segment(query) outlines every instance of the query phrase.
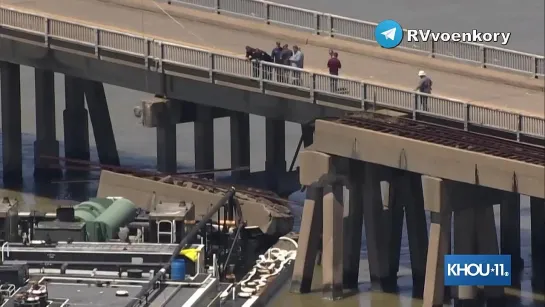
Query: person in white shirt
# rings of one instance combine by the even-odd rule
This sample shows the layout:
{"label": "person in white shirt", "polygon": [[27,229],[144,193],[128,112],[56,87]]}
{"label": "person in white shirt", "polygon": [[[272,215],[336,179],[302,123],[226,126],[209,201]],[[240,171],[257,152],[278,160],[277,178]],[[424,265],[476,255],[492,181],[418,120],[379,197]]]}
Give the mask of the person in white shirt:
{"label": "person in white shirt", "polygon": [[[293,55],[289,58],[292,67],[297,67],[295,68],[303,69],[304,67],[304,55],[301,50],[296,44],[294,47],[293,45]],[[301,85],[300,71],[294,71],[293,74],[293,83],[296,85]]]}

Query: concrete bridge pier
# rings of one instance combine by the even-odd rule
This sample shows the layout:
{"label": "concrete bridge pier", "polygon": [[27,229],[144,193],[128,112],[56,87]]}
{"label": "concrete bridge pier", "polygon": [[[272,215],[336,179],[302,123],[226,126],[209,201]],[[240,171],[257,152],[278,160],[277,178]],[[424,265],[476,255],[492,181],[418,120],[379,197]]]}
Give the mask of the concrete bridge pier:
{"label": "concrete bridge pier", "polygon": [[369,272],[373,289],[391,293],[397,289],[397,275],[399,268],[399,263],[401,239],[401,234],[403,223],[403,209],[400,202],[396,202],[395,195],[398,185],[397,179],[390,169],[377,165],[366,163],[364,173],[363,210],[369,266]]}
{"label": "concrete bridge pier", "polygon": [[[249,114],[247,113],[233,111],[230,115],[231,152],[231,167],[234,168],[250,166],[250,133]],[[232,172],[232,177],[236,180],[240,180],[247,179],[250,174],[250,170],[246,170],[244,171],[240,171]]]}
{"label": "concrete bridge pier", "polygon": [[59,143],[56,138],[55,98],[55,91],[54,72],[49,70],[35,69],[35,94],[36,124],[36,140],[34,143],[34,177],[57,177],[63,174],[58,160],[40,158],[44,156],[59,157]]}
{"label": "concrete bridge pier", "polygon": [[265,170],[267,174],[269,190],[277,190],[281,176],[286,172],[285,142],[285,124],[284,120],[266,118],[266,155]]}
{"label": "concrete bridge pier", "polygon": [[520,276],[521,272],[524,267],[524,262],[521,256],[521,245],[520,240],[521,236],[520,215],[520,194],[512,192],[504,192],[504,196],[500,201],[500,243],[501,253],[511,255],[512,267],[513,274],[512,277],[512,281],[513,287],[520,287]]}
{"label": "concrete bridge pier", "polygon": [[[343,285],[345,289],[356,290],[358,287],[360,259],[360,253],[362,245],[363,215],[363,205],[364,196],[363,192],[364,186],[364,175],[365,163],[357,160],[350,160],[348,173],[350,182],[348,187],[349,191],[348,208],[345,208],[343,235],[344,241],[343,245],[344,249],[343,256]],[[304,129],[303,134],[304,137]]]}
{"label": "concrete bridge pier", "polygon": [[343,297],[343,268],[344,256],[343,220],[342,183],[333,165],[331,156],[313,151],[302,151],[301,156],[301,165],[300,182],[307,187],[307,197],[304,208],[298,250],[298,256],[295,262],[292,278],[291,292],[305,293],[310,291],[317,254],[321,235],[323,236],[322,261],[322,287],[323,299],[336,300]]}
{"label": "concrete bridge pier", "polygon": [[544,199],[533,197],[530,199],[531,213],[531,247],[532,269],[532,284],[535,292],[545,293],[545,203]]}
{"label": "concrete bridge pier", "polygon": [[436,307],[443,306],[445,299],[446,290],[444,284],[444,256],[450,253],[451,245],[451,228],[452,212],[451,205],[449,201],[449,183],[440,178],[422,175],[422,186],[425,209],[430,212],[430,225],[428,249],[423,300],[423,307]]}
{"label": "concrete bridge pier", "polygon": [[99,160],[101,164],[113,165],[117,166],[120,165],[120,161],[117,148],[107,101],[103,84],[100,82],[89,80],[84,80],[84,90],[95,139]]}
{"label": "concrete bridge pier", "polygon": [[4,184],[18,184],[22,182],[22,139],[21,116],[21,96],[20,73],[20,66],[16,64],[5,62],[0,62],[1,92],[2,139],[2,146],[3,176]]}
{"label": "concrete bridge pier", "polygon": [[[194,123],[194,135],[195,157],[195,170],[210,170],[214,169],[214,124],[213,109],[212,107],[196,104],[196,115]],[[206,178],[214,178],[214,174],[201,175]]]}
{"label": "concrete bridge pier", "polygon": [[63,112],[64,132],[65,152],[65,157],[71,159],[86,160],[90,159],[89,135],[88,118],[88,112],[85,107],[85,94],[84,90],[85,86],[85,80],[67,75],[65,75],[65,109]]}
{"label": "concrete bridge pier", "polygon": [[157,120],[156,126],[157,148],[157,171],[172,174],[177,172],[177,143],[176,130],[177,118],[173,118],[173,114],[176,114],[175,106],[180,104],[178,102],[159,97],[156,97],[147,102],[153,105]]}

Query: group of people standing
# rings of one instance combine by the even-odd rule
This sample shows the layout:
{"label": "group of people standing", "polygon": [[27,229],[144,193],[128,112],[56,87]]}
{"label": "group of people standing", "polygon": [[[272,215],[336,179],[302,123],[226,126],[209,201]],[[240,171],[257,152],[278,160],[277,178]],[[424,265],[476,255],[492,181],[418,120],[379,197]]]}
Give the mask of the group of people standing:
{"label": "group of people standing", "polygon": [[[287,43],[282,46],[280,42],[276,42],[276,46],[272,51],[270,55],[266,52],[258,48],[254,48],[246,45],[246,58],[253,62],[253,77],[259,77],[260,71],[260,63],[261,61],[294,67],[302,69],[304,68],[304,55],[301,49],[295,44],[292,51]],[[290,82],[290,76],[293,84],[298,85],[301,83],[300,72],[286,69],[275,69],[276,73],[276,81],[286,83]],[[268,66],[263,68],[263,78],[271,80],[273,76],[272,67]]]}
{"label": "group of people standing", "polygon": [[[292,51],[287,44],[282,45],[281,42],[276,42],[276,46],[273,49],[270,55],[266,52],[257,48],[246,46],[246,58],[253,62],[253,77],[260,77],[260,63],[261,61],[294,67],[304,69],[304,55],[300,47],[294,44]],[[297,85],[301,85],[301,71],[279,68],[275,68],[276,76],[276,81],[284,83],[291,83]],[[332,49],[329,49],[329,58],[327,62],[327,67],[331,76],[338,76],[342,65],[339,59],[339,54]],[[432,81],[422,69],[418,74],[420,79],[418,85],[414,90],[427,94],[431,94]],[[270,80],[273,78],[273,67],[269,66],[263,66],[263,78]],[[338,78],[330,78],[330,88],[331,92],[337,92],[347,90],[338,88]],[[426,96],[420,96],[420,102],[424,111],[428,111],[428,100]]]}

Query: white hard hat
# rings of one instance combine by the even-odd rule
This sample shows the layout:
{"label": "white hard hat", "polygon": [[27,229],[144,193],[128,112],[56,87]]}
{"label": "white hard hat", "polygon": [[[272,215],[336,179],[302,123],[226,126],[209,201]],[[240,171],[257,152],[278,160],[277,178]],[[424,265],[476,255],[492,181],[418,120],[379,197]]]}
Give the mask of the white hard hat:
{"label": "white hard hat", "polygon": [[418,76],[425,76],[426,75],[425,71],[421,70],[418,72]]}

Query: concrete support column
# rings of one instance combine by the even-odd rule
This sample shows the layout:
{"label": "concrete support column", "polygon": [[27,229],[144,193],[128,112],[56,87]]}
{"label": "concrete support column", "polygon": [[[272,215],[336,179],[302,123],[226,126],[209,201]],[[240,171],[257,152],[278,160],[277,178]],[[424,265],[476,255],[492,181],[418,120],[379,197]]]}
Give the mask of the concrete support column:
{"label": "concrete support column", "polygon": [[400,209],[395,203],[395,182],[386,168],[366,162],[364,174],[364,190],[363,194],[364,200],[363,208],[368,256],[370,274],[372,286],[375,289],[383,291],[394,291],[397,283],[397,270],[399,266],[399,249],[398,242],[400,242],[399,233],[400,225],[403,215],[399,214]]}
{"label": "concrete support column", "polygon": [[42,156],[59,157],[59,143],[56,138],[55,100],[55,91],[54,72],[49,70],[35,69],[35,99],[36,121],[36,140],[34,143],[34,173],[35,177],[54,177],[62,175],[62,171],[58,160],[41,158]]}
{"label": "concrete support column", "polygon": [[266,155],[265,170],[270,181],[268,183],[270,190],[276,190],[280,176],[286,171],[285,146],[285,122],[282,120],[272,119],[266,118]]}
{"label": "concrete support column", "polygon": [[342,189],[338,187],[340,183],[324,186],[323,207],[323,251],[322,259],[323,281],[323,298],[331,300],[335,300],[343,298],[343,239],[343,214]]}
{"label": "concrete support column", "polygon": [[[477,252],[476,237],[476,217],[474,208],[469,208],[458,210],[455,209],[453,214],[454,234],[454,254],[474,254]],[[473,303],[476,296],[476,286],[458,286],[456,291],[453,294],[457,304],[461,306],[471,305]]]}
{"label": "concrete support column", "polygon": [[299,241],[298,256],[295,261],[291,289],[292,292],[305,293],[310,291],[312,280],[312,275],[314,268],[323,231],[323,209],[323,186],[321,183],[323,178],[332,172],[332,165],[331,156],[319,152],[302,150],[299,156],[300,160],[300,184],[307,186],[307,197],[303,211]]}
{"label": "concrete support column", "polygon": [[[196,119],[194,123],[194,135],[195,157],[195,169],[198,171],[214,169],[214,120],[212,111],[212,107],[205,106],[196,104]],[[208,178],[214,178],[214,174],[201,175]]]}
{"label": "concrete support column", "polygon": [[22,144],[21,111],[21,96],[20,73],[20,65],[4,62],[0,62],[1,92],[2,139],[2,146],[3,178],[5,185],[18,184],[22,182]]}
{"label": "concrete support column", "polygon": [[65,109],[63,112],[65,149],[65,157],[71,159],[86,160],[90,159],[89,137],[88,124],[88,113],[85,108],[84,85],[85,80],[70,76],[65,75]]}
{"label": "concrete support column", "polygon": [[520,278],[520,272],[523,268],[523,261],[521,257],[520,234],[521,234],[520,225],[520,193],[505,192],[500,205],[500,241],[501,253],[511,255],[512,267],[513,274],[512,279],[513,285],[517,285],[520,281],[516,281]]}
{"label": "concrete support column", "polygon": [[[477,250],[479,254],[499,254],[499,247],[498,243],[494,212],[493,206],[486,204],[486,205],[476,206],[475,209]],[[494,286],[486,286],[484,289],[485,296],[487,301],[487,306],[496,306],[500,307],[504,305],[504,287]]]}
{"label": "concrete support column", "polygon": [[346,216],[344,219],[344,224],[343,235],[344,241],[343,245],[344,249],[343,254],[343,283],[345,289],[358,289],[358,284],[360,257],[360,253],[362,241],[363,215],[363,193],[364,183],[363,179],[364,163],[356,160],[350,160],[349,169],[350,186],[349,187],[349,198],[348,211],[345,207]]}
{"label": "concrete support column", "polygon": [[[231,167],[234,168],[250,166],[250,133],[249,114],[241,112],[234,112],[230,115],[231,151]],[[246,170],[244,171],[237,171],[232,173],[232,177],[237,180],[249,178],[250,170]]]}
{"label": "concrete support column", "polygon": [[302,124],[301,127],[303,143],[303,147],[305,148],[313,144],[314,128],[313,123],[311,124]]}
{"label": "concrete support column", "polygon": [[98,154],[100,163],[103,164],[118,166],[120,162],[114,134],[103,83],[90,80],[84,80],[84,90],[95,139]]}
{"label": "concrete support column", "polygon": [[428,176],[422,176],[422,183],[424,204],[426,210],[430,211],[430,219],[431,219],[425,282],[423,300],[423,307],[434,307],[443,306],[445,294],[444,277],[444,256],[450,252],[451,222],[452,213],[448,199],[448,188],[442,179]]}
{"label": "concrete support column", "polygon": [[538,290],[542,293],[545,292],[545,203],[544,199],[532,197],[530,200],[531,212],[531,243],[532,265],[532,282],[534,290]]}
{"label": "concrete support column", "polygon": [[323,188],[316,185],[312,185],[307,188],[303,211],[298,243],[297,256],[294,266],[291,284],[290,291],[296,293],[309,293],[311,289],[315,264],[323,228]]}
{"label": "concrete support column", "polygon": [[177,102],[161,98],[154,98],[153,101],[161,105],[157,114],[158,121],[156,130],[157,134],[157,170],[160,172],[168,173],[172,174],[177,172],[177,152],[176,123],[171,118],[172,111],[171,110],[172,104]]}
{"label": "concrete support column", "polygon": [[413,285],[413,297],[423,297],[425,273],[426,271],[426,261],[428,246],[428,237],[426,216],[424,208],[424,204],[422,188],[422,181],[420,175],[406,172],[403,176],[404,179],[400,185],[402,200],[405,204],[405,213],[407,225],[407,231],[410,254]]}

